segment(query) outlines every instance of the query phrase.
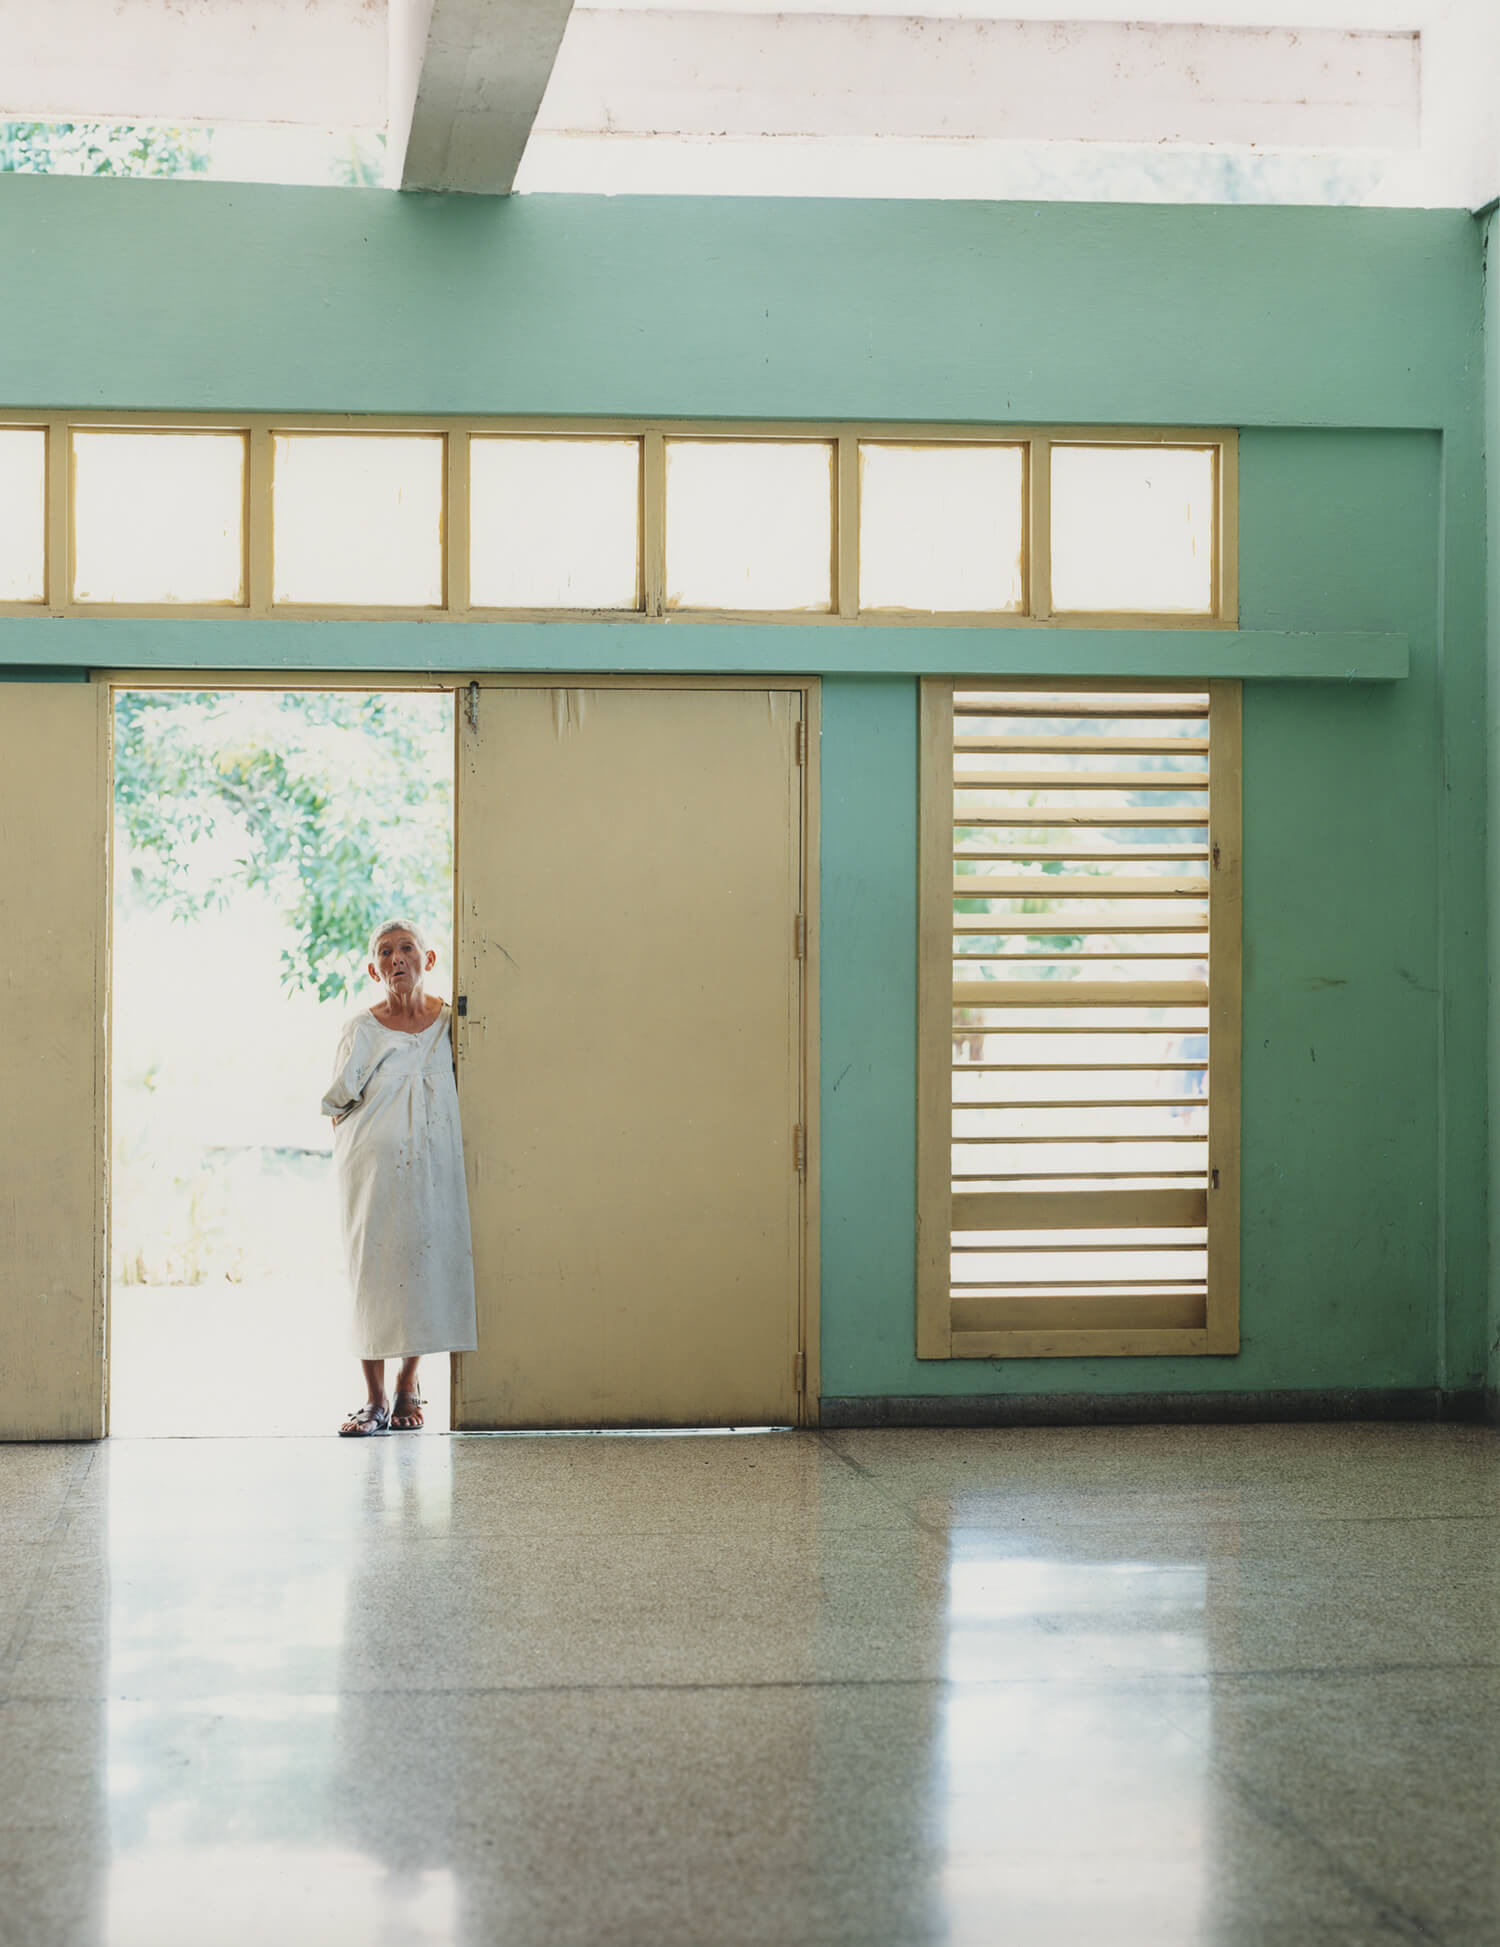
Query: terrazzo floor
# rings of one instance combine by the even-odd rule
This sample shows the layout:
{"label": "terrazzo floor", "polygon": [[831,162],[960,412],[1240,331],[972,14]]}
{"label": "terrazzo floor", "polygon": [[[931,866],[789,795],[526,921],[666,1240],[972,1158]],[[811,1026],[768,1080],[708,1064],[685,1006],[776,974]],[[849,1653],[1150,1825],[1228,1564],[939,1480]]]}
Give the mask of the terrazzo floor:
{"label": "terrazzo floor", "polygon": [[205,1947],[347,1941],[476,1947],[926,1947],[1211,1947],[1500,1942],[1500,1433],[1466,1426],[1308,1426],[818,1433],[164,1440],[0,1449],[0,1942],[27,1947]]}

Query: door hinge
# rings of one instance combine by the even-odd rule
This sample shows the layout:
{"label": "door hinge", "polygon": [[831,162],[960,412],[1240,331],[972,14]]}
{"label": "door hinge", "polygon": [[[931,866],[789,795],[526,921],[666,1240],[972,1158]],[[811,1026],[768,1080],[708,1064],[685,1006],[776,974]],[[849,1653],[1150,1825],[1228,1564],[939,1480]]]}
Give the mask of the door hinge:
{"label": "door hinge", "polygon": [[794,725],[794,762],[799,766],[804,765],[806,760],[806,726],[804,721],[800,719]]}
{"label": "door hinge", "polygon": [[794,958],[803,960],[806,956],[807,946],[806,920],[804,915],[799,914],[794,917]]}
{"label": "door hinge", "polygon": [[796,1393],[801,1394],[806,1391],[806,1355],[800,1352],[794,1356],[793,1371],[794,1389]]}
{"label": "door hinge", "polygon": [[479,705],[480,687],[477,681],[472,681],[468,686],[465,707],[465,712],[470,728],[477,731],[479,722]]}
{"label": "door hinge", "polygon": [[1216,842],[1211,845],[1211,862],[1212,868],[1216,870],[1220,868],[1221,862],[1220,845]]}
{"label": "door hinge", "polygon": [[466,1018],[467,1014],[467,996],[461,994],[456,997],[455,1007],[457,1015],[461,1018]]}
{"label": "door hinge", "polygon": [[794,1168],[799,1175],[805,1175],[807,1162],[806,1149],[806,1135],[805,1126],[800,1123],[794,1126],[793,1139],[793,1150]]}

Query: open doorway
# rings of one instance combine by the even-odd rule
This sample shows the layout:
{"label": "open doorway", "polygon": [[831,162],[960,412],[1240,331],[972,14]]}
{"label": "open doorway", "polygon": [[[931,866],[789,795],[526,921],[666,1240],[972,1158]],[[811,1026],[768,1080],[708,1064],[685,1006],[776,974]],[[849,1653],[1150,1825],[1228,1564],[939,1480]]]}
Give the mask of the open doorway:
{"label": "open doorway", "polygon": [[[454,828],[453,697],[450,689],[169,689],[119,686],[114,691],[111,1075],[110,1432],[122,1436],[331,1434],[363,1390],[348,1339],[348,1303],[333,1175],[331,1125],[319,1112],[342,1022],[377,994],[364,971],[370,927],[393,916],[419,920],[438,951],[433,989],[451,998]],[[449,1427],[449,1361],[439,1354],[421,1368],[428,1430]]]}

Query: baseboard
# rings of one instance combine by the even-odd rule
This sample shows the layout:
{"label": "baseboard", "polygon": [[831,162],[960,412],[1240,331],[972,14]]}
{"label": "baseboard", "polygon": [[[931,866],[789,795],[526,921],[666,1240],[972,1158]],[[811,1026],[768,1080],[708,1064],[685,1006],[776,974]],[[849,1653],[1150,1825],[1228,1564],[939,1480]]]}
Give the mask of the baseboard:
{"label": "baseboard", "polygon": [[1479,1390],[1447,1391],[1435,1388],[1371,1388],[1153,1394],[1102,1394],[1098,1393],[823,1397],[819,1423],[825,1428],[1088,1426],[1134,1424],[1229,1424],[1346,1421],[1414,1421],[1500,1424],[1500,1392]]}

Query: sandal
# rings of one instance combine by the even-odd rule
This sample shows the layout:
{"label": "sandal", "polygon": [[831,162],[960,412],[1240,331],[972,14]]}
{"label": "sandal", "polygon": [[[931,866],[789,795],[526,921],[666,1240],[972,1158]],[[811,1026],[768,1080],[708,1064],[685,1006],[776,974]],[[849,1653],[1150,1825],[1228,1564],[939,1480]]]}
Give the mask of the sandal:
{"label": "sandal", "polygon": [[397,1431],[420,1430],[424,1424],[422,1409],[426,1402],[420,1394],[399,1391],[395,1393],[390,1415],[392,1430]]}
{"label": "sandal", "polygon": [[391,1411],[389,1404],[374,1406],[367,1403],[351,1414],[346,1422],[339,1430],[341,1437],[377,1435],[385,1433],[390,1429]]}

